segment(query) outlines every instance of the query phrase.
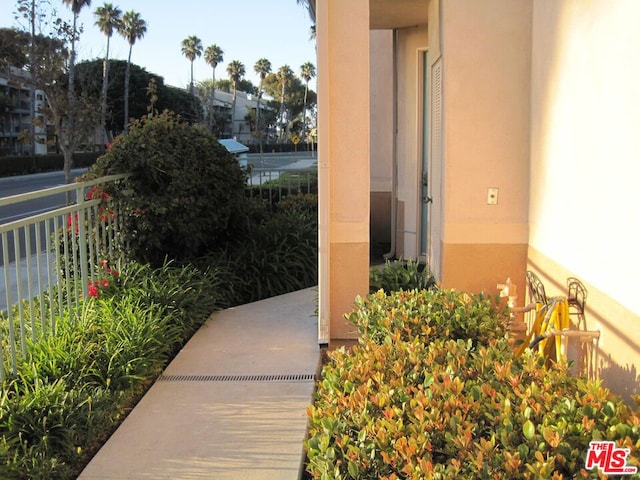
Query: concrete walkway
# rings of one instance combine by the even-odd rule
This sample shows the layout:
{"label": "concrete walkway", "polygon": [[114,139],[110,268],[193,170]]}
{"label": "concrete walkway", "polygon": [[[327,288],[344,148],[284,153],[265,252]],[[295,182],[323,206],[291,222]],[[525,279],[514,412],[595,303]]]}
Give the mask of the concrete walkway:
{"label": "concrete walkway", "polygon": [[81,474],[78,480],[119,479],[143,480],[152,479],[192,480],[217,479],[298,479],[302,471],[303,447],[307,423],[306,408],[310,404],[320,360],[317,336],[317,318],[314,314],[316,289],[312,288],[215,313],[196,333]]}

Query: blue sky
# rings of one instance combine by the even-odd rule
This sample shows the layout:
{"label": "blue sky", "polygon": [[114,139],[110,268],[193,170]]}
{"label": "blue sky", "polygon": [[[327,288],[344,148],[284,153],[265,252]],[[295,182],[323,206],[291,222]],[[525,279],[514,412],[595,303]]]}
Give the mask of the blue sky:
{"label": "blue sky", "polygon": [[[192,34],[198,36],[202,41],[204,48],[215,43],[224,50],[224,61],[216,70],[216,78],[227,78],[226,64],[234,59],[244,63],[247,73],[246,77],[257,85],[258,80],[252,68],[257,60],[263,56],[271,61],[274,70],[287,63],[298,76],[301,65],[308,61],[316,63],[314,43],[309,40],[311,23],[307,11],[292,0],[109,0],[114,6],[118,6],[123,12],[134,10],[147,22],[147,34],[133,46],[132,62],[145,68],[150,72],[163,76],[167,84],[186,88],[190,77],[189,61],[181,54],[181,41]],[[95,25],[94,9],[105,4],[104,0],[93,0],[90,7],[86,7],[79,16],[84,28],[78,48],[78,60],[103,58],[106,47],[106,38]],[[16,0],[0,0],[0,27],[18,27],[13,14],[16,10]],[[125,40],[114,34],[111,41],[110,57],[126,60],[129,46]],[[194,78],[196,82],[211,78],[212,70],[201,57],[194,62]],[[61,18],[71,18],[69,10],[61,0],[49,0]]]}

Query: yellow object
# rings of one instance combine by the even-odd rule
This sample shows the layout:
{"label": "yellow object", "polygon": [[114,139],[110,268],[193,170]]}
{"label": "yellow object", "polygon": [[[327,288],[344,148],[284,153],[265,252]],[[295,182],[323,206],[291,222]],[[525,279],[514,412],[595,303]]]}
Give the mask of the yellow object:
{"label": "yellow object", "polygon": [[[530,346],[536,347],[540,355],[548,359],[553,358],[557,361],[562,359],[565,360],[566,353],[562,347],[562,341],[561,336],[556,334],[570,328],[568,300],[564,297],[554,297],[547,300],[547,304],[536,304],[536,316],[534,322],[523,343],[518,349],[516,353],[519,355],[523,353],[526,348]],[[548,339],[552,336],[555,337],[555,342]]]}

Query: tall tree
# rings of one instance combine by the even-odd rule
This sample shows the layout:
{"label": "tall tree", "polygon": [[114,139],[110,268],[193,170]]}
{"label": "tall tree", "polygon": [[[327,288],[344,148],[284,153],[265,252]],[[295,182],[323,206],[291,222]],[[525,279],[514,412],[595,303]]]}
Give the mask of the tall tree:
{"label": "tall tree", "polygon": [[303,109],[303,121],[302,134],[303,138],[306,138],[306,111],[307,105],[308,87],[310,80],[316,76],[316,72],[314,64],[310,62],[305,62],[301,67],[301,77],[305,82],[305,87]]}
{"label": "tall tree", "polygon": [[107,100],[107,93],[109,73],[109,58],[110,40],[115,30],[117,30],[122,20],[121,19],[122,12],[118,7],[114,7],[111,3],[105,3],[102,7],[98,7],[93,14],[98,18],[95,23],[105,35],[107,38],[106,51],[103,63],[103,78],[101,96],[101,148],[104,148],[106,141],[106,122]]}
{"label": "tall tree", "polygon": [[[75,72],[76,42],[79,36],[78,24],[78,18],[81,11],[85,6],[89,7],[91,4],[91,0],[62,0],[66,5],[70,7],[73,14],[73,18],[71,34],[71,43],[68,73],[68,101],[70,110],[74,110],[76,98],[75,91]],[[75,145],[71,144],[66,145],[66,149],[61,147],[65,158],[64,163],[64,168],[67,182],[71,182],[70,173],[72,165]],[[66,121],[71,132],[75,129],[75,120],[74,116],[69,116]],[[72,133],[71,137],[75,137]]]}
{"label": "tall tree", "polygon": [[77,25],[78,18],[81,11],[85,6],[89,7],[91,4],[91,0],[62,0],[66,5],[70,7],[73,14],[73,18],[71,44],[69,67],[69,91],[72,92],[74,88],[75,72],[75,61],[76,53],[75,44],[79,33]]}
{"label": "tall tree", "polygon": [[261,58],[254,64],[254,71],[260,76],[260,82],[258,90],[258,96],[256,112],[256,132],[259,138],[260,153],[263,153],[263,133],[261,123],[260,111],[262,94],[263,94],[263,86],[266,76],[270,73],[272,68],[271,63],[267,58]]}
{"label": "tall tree", "polygon": [[119,26],[119,33],[129,42],[129,51],[127,63],[127,67],[125,72],[124,113],[124,132],[128,134],[129,112],[129,81],[130,75],[131,55],[133,46],[137,40],[142,38],[146,32],[146,23],[137,12],[132,10],[125,13]]}
{"label": "tall tree", "polygon": [[196,58],[201,57],[203,49],[201,39],[194,35],[192,35],[182,40],[181,45],[181,49],[182,53],[190,62],[190,83],[189,92],[193,95],[194,85],[193,64]]}
{"label": "tall tree", "polygon": [[233,93],[232,109],[231,124],[231,136],[233,137],[235,122],[235,115],[237,92],[237,86],[238,82],[245,74],[245,68],[244,64],[237,60],[234,60],[227,65],[227,73],[232,83]]}
{"label": "tall tree", "polygon": [[280,139],[282,142],[286,136],[285,131],[288,130],[288,122],[286,116],[285,107],[286,91],[286,87],[291,80],[294,74],[291,68],[287,65],[282,65],[278,70],[276,75],[280,84],[281,88],[281,101],[279,115],[279,119],[281,124]]}
{"label": "tall tree", "polygon": [[216,69],[219,63],[223,62],[223,50],[216,44],[212,44],[205,49],[204,54],[204,58],[208,65],[212,67],[212,80],[210,102],[210,116],[209,114],[210,122],[210,127],[213,131],[215,119],[214,111],[215,113],[215,87],[216,83],[215,74]]}

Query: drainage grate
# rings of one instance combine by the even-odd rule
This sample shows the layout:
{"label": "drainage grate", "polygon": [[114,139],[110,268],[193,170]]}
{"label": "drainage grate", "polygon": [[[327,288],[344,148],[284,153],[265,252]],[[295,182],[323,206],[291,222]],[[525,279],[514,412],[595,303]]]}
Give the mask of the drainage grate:
{"label": "drainage grate", "polygon": [[174,382],[307,382],[316,380],[316,374],[282,374],[278,375],[161,375],[157,381]]}

